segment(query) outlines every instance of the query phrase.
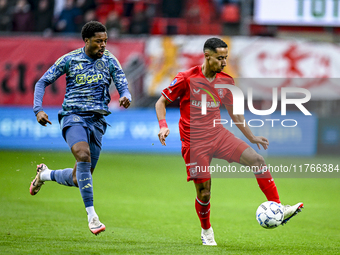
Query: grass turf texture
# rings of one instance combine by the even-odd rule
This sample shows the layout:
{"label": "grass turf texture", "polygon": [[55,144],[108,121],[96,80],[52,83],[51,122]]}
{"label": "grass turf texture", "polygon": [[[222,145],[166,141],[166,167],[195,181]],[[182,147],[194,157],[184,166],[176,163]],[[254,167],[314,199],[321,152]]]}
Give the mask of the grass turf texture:
{"label": "grass turf texture", "polygon": [[[201,254],[205,253],[214,254],[340,254],[340,225],[339,210],[340,179],[307,179],[279,178],[275,180],[278,187],[282,202],[291,204],[303,201],[305,205],[302,213],[292,219],[287,225],[271,230],[262,229],[255,220],[255,210],[265,199],[254,178],[234,179],[223,178],[213,179],[211,206],[211,219],[218,247],[203,247],[200,240],[200,224],[194,208],[195,190],[192,182],[187,183],[183,159],[179,156],[169,155],[147,155],[102,153],[94,175],[94,204],[101,221],[106,225],[106,231],[98,236],[91,234],[87,226],[87,217],[78,189],[59,185],[53,182],[47,182],[36,196],[30,196],[29,191],[30,182],[34,178],[36,165],[43,162],[52,169],[71,167],[75,164],[72,154],[65,152],[26,152],[0,151],[0,191],[1,196],[0,215],[1,220],[0,237],[0,254]],[[316,158],[269,158],[266,163],[277,164],[290,161],[296,164],[327,162],[338,164],[337,158],[314,157]]]}

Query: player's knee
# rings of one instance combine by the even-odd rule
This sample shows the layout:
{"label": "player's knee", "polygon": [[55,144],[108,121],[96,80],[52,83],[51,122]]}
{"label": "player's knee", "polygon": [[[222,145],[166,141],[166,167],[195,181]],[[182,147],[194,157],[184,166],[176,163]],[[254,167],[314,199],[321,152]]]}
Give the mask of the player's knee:
{"label": "player's knee", "polygon": [[256,153],[253,158],[252,166],[257,166],[261,167],[265,165],[265,163],[264,158],[260,155]]}
{"label": "player's knee", "polygon": [[76,161],[83,162],[90,162],[90,154],[86,152],[80,152],[78,155],[78,160]]}
{"label": "player's knee", "polygon": [[210,200],[210,196],[211,194],[209,190],[207,189],[202,189],[201,191],[200,189],[199,199],[204,202],[208,202]]}
{"label": "player's knee", "polygon": [[73,150],[73,153],[75,157],[78,162],[91,162],[91,154],[89,150],[87,149],[82,149],[80,148],[76,150]]}
{"label": "player's knee", "polygon": [[87,142],[83,141],[76,143],[72,146],[71,150],[77,161],[78,162],[91,162],[91,154],[89,146]]}

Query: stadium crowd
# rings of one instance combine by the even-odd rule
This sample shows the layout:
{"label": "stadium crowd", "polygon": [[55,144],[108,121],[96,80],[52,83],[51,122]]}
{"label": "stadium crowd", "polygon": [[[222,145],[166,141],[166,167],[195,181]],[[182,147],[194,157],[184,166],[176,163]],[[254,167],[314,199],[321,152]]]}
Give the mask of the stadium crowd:
{"label": "stadium crowd", "polygon": [[[118,36],[122,34],[203,34],[211,32],[211,24],[215,24],[219,26],[223,23],[237,24],[240,18],[239,11],[240,0],[0,0],[0,33],[9,32],[39,32],[48,35],[54,33],[78,33],[83,25],[87,22],[93,20],[97,20],[105,24],[108,29],[110,36]],[[217,32],[221,32],[220,28]]]}

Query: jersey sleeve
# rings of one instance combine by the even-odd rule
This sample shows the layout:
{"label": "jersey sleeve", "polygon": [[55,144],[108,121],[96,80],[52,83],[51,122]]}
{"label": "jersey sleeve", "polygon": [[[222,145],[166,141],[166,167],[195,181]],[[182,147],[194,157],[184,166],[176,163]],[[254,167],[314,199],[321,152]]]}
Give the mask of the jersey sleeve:
{"label": "jersey sleeve", "polygon": [[42,103],[43,101],[43,97],[45,92],[45,88],[49,85],[53,83],[61,76],[66,73],[68,68],[69,62],[72,59],[68,57],[67,58],[67,54],[57,60],[45,73],[39,80],[35,85],[34,96],[34,103],[33,110],[35,114],[35,116],[38,112],[43,111]]}
{"label": "jersey sleeve", "polygon": [[110,59],[109,57],[110,65],[110,74],[113,79],[115,85],[120,96],[120,97],[124,97],[124,96],[128,98],[131,103],[132,100],[131,95],[128,88],[128,83],[124,72],[117,58],[115,57],[110,53],[109,52]]}
{"label": "jersey sleeve", "polygon": [[185,79],[181,73],[178,73],[177,75],[171,83],[170,86],[169,86],[162,91],[162,95],[170,102],[172,102],[177,99],[177,98],[182,96],[185,91],[186,85],[187,84]]}

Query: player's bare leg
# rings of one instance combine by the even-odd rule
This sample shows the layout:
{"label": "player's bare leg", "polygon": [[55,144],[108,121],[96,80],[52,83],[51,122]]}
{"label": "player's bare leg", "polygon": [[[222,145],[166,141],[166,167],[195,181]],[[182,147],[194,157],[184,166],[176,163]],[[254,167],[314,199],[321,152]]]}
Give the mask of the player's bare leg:
{"label": "player's bare leg", "polygon": [[258,154],[255,150],[250,147],[247,147],[241,155],[240,160],[240,164],[248,166],[252,169],[254,173],[259,186],[262,191],[265,195],[268,201],[273,201],[279,203],[281,203],[279,197],[279,196],[276,185],[272,177],[271,172],[267,171],[267,167],[264,160],[262,156]]}
{"label": "player's bare leg", "polygon": [[202,183],[196,183],[195,181],[195,185],[197,196],[195,202],[195,206],[197,214],[200,220],[202,229],[201,232],[201,236],[202,244],[205,245],[213,245],[211,246],[217,245],[214,239],[214,233],[210,223],[210,197],[211,183],[211,179],[208,180]]}
{"label": "player's bare leg", "polygon": [[204,202],[209,202],[210,198],[211,183],[211,179],[208,180],[202,183],[195,183],[195,185],[197,196],[198,199]]}
{"label": "player's bare leg", "polygon": [[240,160],[240,164],[248,166],[254,166],[261,167],[265,166],[265,162],[263,157],[256,152],[253,148],[249,147],[246,149],[245,149],[241,155]]}
{"label": "player's bare leg", "polygon": [[[273,201],[281,204],[278,193],[276,185],[270,173],[267,169],[265,162],[262,156],[255,152],[256,151],[249,147],[242,154],[240,159],[240,163],[244,165],[251,166],[249,167],[255,166],[254,170],[255,169],[254,173],[260,188],[266,196],[268,201]],[[303,203],[298,203],[292,206],[288,205],[283,205],[284,217],[284,221],[283,219],[282,225],[287,223],[290,219],[299,213],[303,207]]]}

